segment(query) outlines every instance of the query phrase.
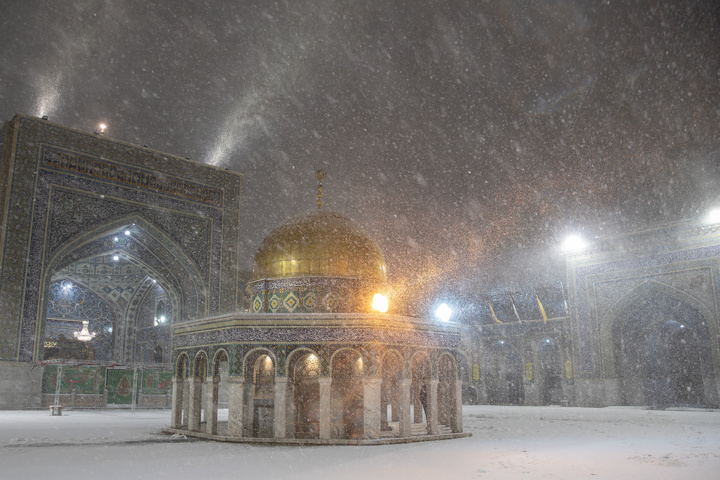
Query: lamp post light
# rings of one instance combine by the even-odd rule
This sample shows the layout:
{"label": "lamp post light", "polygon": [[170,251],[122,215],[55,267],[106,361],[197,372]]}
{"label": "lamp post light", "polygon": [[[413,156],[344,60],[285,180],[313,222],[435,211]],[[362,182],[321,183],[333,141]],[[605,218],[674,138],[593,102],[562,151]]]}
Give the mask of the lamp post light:
{"label": "lamp post light", "polygon": [[720,223],[720,208],[716,208],[711,210],[706,214],[704,221],[705,224],[715,224]]}
{"label": "lamp post light", "polygon": [[578,252],[585,249],[587,247],[587,243],[581,236],[577,235],[568,235],[565,239],[561,245],[561,250],[566,253],[571,253]]}
{"label": "lamp post light", "polygon": [[445,303],[441,303],[438,307],[435,312],[435,316],[440,320],[444,322],[448,322],[452,315],[452,309]]}

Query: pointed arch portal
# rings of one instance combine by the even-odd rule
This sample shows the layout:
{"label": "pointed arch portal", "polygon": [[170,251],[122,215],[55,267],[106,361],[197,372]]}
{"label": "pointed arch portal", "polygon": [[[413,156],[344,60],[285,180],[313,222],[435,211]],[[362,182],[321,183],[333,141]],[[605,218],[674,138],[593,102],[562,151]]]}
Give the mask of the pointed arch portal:
{"label": "pointed arch portal", "polygon": [[630,293],[625,300],[618,305],[611,328],[614,369],[619,380],[620,402],[626,405],[650,405],[661,408],[669,406],[705,406],[717,403],[712,386],[715,382],[709,333],[706,319],[701,309],[696,308],[694,299],[681,292],[656,282],[647,282]]}
{"label": "pointed arch portal", "polygon": [[[39,308],[40,325],[35,348],[42,359],[61,358],[65,353],[49,349],[48,345],[67,345],[54,340],[52,332],[71,331],[82,320],[88,320],[90,332],[97,334],[87,345],[97,344],[93,359],[125,363],[167,363],[170,359],[170,327],[175,320],[201,316],[207,313],[207,283],[196,264],[186,255],[184,251],[161,230],[141,216],[128,216],[97,226],[63,244],[48,261],[41,279],[43,293]],[[81,295],[95,306],[75,317],[58,319],[50,315],[63,295]],[[99,313],[104,309],[111,314]],[[70,338],[70,348],[75,348]]]}

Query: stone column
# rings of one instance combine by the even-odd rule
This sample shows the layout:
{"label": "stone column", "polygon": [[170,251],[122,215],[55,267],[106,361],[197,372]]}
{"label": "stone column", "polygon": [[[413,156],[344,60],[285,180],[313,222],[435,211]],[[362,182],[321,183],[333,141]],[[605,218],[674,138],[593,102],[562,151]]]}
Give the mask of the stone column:
{"label": "stone column", "polygon": [[328,377],[318,378],[319,388],[319,439],[331,439],[331,387],[332,379]]}
{"label": "stone column", "polygon": [[391,421],[394,422],[399,422],[398,399],[398,392],[399,382],[395,381],[392,385],[390,390],[390,394],[391,416],[392,414]]}
{"label": "stone column", "polygon": [[384,393],[381,385],[381,400],[380,408],[381,424],[381,428],[386,428],[388,421],[387,408],[389,403],[392,403],[391,397],[391,393],[388,388]]}
{"label": "stone column", "polygon": [[172,382],[172,403],[171,424],[171,428],[180,429],[182,422],[183,395],[184,387],[183,389],[184,384],[183,379],[179,377],[173,377]]}
{"label": "stone column", "polygon": [[287,438],[288,436],[287,408],[288,392],[287,386],[288,378],[276,376],[274,380],[274,438]]}
{"label": "stone column", "polygon": [[190,394],[190,382],[191,378],[185,378],[182,383],[182,396],[183,400],[182,407],[182,415],[181,426],[187,427],[189,422],[190,408],[190,400],[189,402]]}
{"label": "stone column", "polygon": [[205,416],[206,422],[206,433],[216,435],[217,431],[218,401],[218,394],[220,378],[219,376],[208,376],[206,382]]}
{"label": "stone column", "polygon": [[381,416],[380,412],[381,402],[381,388],[382,378],[376,377],[365,377],[363,381],[364,393],[364,438],[369,439],[378,439],[381,435]]}
{"label": "stone column", "polygon": [[254,433],[255,413],[254,407],[254,403],[255,389],[256,387],[254,383],[248,383],[245,388],[247,395],[245,395],[245,408],[244,425],[245,431],[244,436],[249,437],[253,437]]}
{"label": "stone column", "polygon": [[456,379],[454,383],[454,394],[455,404],[452,406],[453,410],[451,428],[454,433],[461,433],[463,430],[462,403],[462,383],[463,383],[461,379]]}
{"label": "stone column", "polygon": [[399,431],[401,436],[408,437],[411,435],[411,427],[412,421],[410,413],[411,409],[411,396],[412,380],[409,378],[402,378],[399,382],[398,402],[399,422]]}
{"label": "stone column", "polygon": [[188,430],[193,431],[200,431],[201,417],[202,391],[202,380],[198,378],[188,378],[189,388],[189,407]]}
{"label": "stone column", "polygon": [[244,377],[232,376],[228,376],[228,436],[235,437],[243,437],[244,410]]}
{"label": "stone column", "polygon": [[296,412],[295,397],[295,386],[291,378],[287,376],[286,389],[286,401],[285,405],[286,411],[285,421],[286,427],[286,438],[294,438],[296,433],[295,428],[295,416]]}
{"label": "stone column", "polygon": [[422,404],[420,400],[420,391],[422,387],[422,380],[412,384],[413,392],[413,406],[414,416],[413,423],[423,423],[423,408]]}
{"label": "stone column", "polygon": [[435,378],[428,380],[427,403],[427,430],[429,435],[435,435],[439,433],[438,420],[438,390],[439,380]]}

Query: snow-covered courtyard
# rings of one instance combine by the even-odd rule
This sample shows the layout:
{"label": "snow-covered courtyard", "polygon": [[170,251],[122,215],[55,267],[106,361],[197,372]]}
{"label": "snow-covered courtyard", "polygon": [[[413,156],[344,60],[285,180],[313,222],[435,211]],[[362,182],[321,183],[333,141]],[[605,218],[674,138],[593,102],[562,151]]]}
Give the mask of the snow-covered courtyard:
{"label": "snow-covered courtyard", "polygon": [[0,477],[10,479],[77,479],[93,477],[107,479],[165,478],[182,479],[226,478],[307,479],[471,479],[475,478],[530,479],[716,479],[720,473],[720,411],[684,410],[661,411],[630,407],[600,408],[464,406],[465,430],[473,433],[472,438],[385,446],[343,447],[298,447],[216,443],[171,437],[160,433],[170,422],[170,411],[67,411],[60,417],[51,417],[47,411],[0,411]]}

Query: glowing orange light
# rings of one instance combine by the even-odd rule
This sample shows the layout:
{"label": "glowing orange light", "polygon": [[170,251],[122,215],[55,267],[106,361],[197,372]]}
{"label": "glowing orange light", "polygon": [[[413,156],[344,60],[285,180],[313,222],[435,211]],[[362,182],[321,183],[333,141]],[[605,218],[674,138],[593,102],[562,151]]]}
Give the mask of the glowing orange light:
{"label": "glowing orange light", "polygon": [[389,305],[387,297],[379,293],[374,295],[372,304],[372,308],[382,313],[387,312]]}

